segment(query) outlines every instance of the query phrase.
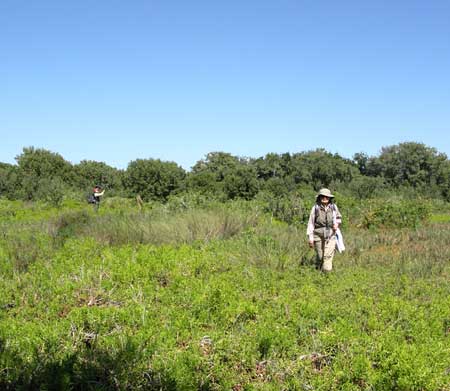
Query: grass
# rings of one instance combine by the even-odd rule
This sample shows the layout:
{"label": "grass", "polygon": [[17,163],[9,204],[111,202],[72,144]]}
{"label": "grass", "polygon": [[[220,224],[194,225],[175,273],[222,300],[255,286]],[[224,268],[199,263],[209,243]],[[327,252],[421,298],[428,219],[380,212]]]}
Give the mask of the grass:
{"label": "grass", "polygon": [[[0,246],[0,383],[1,389],[213,390],[450,390],[450,225],[445,222],[411,229],[361,230],[349,227],[344,232],[348,251],[335,257],[335,272],[326,276],[314,270],[303,227],[297,228],[268,219],[251,207],[174,211],[154,209],[140,213],[103,210],[97,215],[82,209],[45,212],[45,218],[9,222]],[[25,259],[26,267],[14,267],[21,262],[13,255],[37,239],[39,253],[33,258]]]}
{"label": "grass", "polygon": [[450,214],[433,214],[430,218],[430,222],[435,223],[450,223]]}

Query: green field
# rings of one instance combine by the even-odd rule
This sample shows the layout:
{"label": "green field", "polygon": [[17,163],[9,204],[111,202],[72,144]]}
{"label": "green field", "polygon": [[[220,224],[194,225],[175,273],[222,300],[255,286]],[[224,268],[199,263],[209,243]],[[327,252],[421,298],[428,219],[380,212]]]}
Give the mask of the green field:
{"label": "green field", "polygon": [[343,224],[347,252],[335,256],[335,271],[327,276],[315,270],[302,223],[291,225],[276,220],[255,202],[234,202],[204,206],[163,205],[149,204],[139,211],[129,200],[104,202],[98,214],[80,203],[67,203],[58,208],[0,200],[0,273],[0,389],[147,390],[433,390],[450,391],[450,220],[439,215],[413,227],[393,228],[386,225],[364,228],[358,222]]}

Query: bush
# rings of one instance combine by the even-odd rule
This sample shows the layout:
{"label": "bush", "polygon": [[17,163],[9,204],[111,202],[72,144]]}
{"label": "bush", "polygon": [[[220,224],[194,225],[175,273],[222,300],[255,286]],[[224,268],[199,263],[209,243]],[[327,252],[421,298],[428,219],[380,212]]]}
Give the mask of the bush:
{"label": "bush", "polygon": [[57,178],[44,178],[39,180],[35,198],[46,202],[53,206],[60,206],[64,197],[65,191],[65,184],[60,178],[56,177]]}
{"label": "bush", "polygon": [[46,235],[41,230],[33,229],[26,227],[22,227],[11,230],[4,234],[4,239],[2,246],[5,250],[6,255],[13,271],[18,272],[26,272],[30,266],[38,260],[44,257],[49,251],[48,241]]}
{"label": "bush", "polygon": [[429,202],[421,200],[395,200],[391,201],[381,200],[375,200],[371,201],[369,200],[362,211],[362,216],[361,226],[366,228],[377,227],[383,227],[414,228],[429,218],[431,209]]}
{"label": "bush", "polygon": [[383,178],[375,177],[360,176],[353,179],[347,186],[348,189],[351,195],[359,199],[368,199],[378,197],[381,195],[386,187]]}
{"label": "bush", "polygon": [[49,230],[55,244],[61,245],[67,239],[74,236],[80,235],[83,231],[85,227],[92,223],[91,217],[85,209],[80,211],[74,211],[66,212],[58,216],[57,218],[50,222]]}
{"label": "bush", "polygon": [[305,202],[298,193],[292,193],[282,196],[276,197],[268,193],[262,193],[257,197],[263,203],[265,212],[270,214],[270,215],[278,220],[285,222],[289,224],[294,224],[298,225],[308,220],[310,207],[305,205]]}

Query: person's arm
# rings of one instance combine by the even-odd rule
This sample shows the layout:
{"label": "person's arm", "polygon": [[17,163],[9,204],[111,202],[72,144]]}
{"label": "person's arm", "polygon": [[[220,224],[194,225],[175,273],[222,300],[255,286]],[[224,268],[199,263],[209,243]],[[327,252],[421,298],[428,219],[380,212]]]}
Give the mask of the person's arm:
{"label": "person's arm", "polygon": [[342,217],[336,204],[334,204],[335,211],[334,215],[335,215],[333,223],[333,228],[335,232],[338,229],[342,222]]}
{"label": "person's arm", "polygon": [[105,191],[104,189],[102,192],[96,192],[95,191],[94,196],[98,197],[103,196],[103,195]]}
{"label": "person's arm", "polygon": [[307,234],[310,245],[314,242],[314,233],[315,215],[315,207],[314,205],[311,211],[307,227]]}

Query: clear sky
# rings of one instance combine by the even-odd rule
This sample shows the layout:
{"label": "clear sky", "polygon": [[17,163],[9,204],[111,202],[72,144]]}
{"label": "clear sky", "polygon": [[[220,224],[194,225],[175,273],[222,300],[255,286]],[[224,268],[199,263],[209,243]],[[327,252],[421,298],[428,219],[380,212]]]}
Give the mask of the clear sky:
{"label": "clear sky", "polygon": [[157,158],[176,162],[188,169],[208,152],[225,151],[239,156],[258,157],[270,152],[300,152],[320,148],[349,158],[358,151],[377,156],[381,147],[407,141],[422,142],[450,156],[450,0],[230,0],[224,1],[174,0],[0,0],[0,161],[13,163],[24,147],[33,146],[57,152],[74,164],[84,159],[102,161],[119,168],[138,158]]}

